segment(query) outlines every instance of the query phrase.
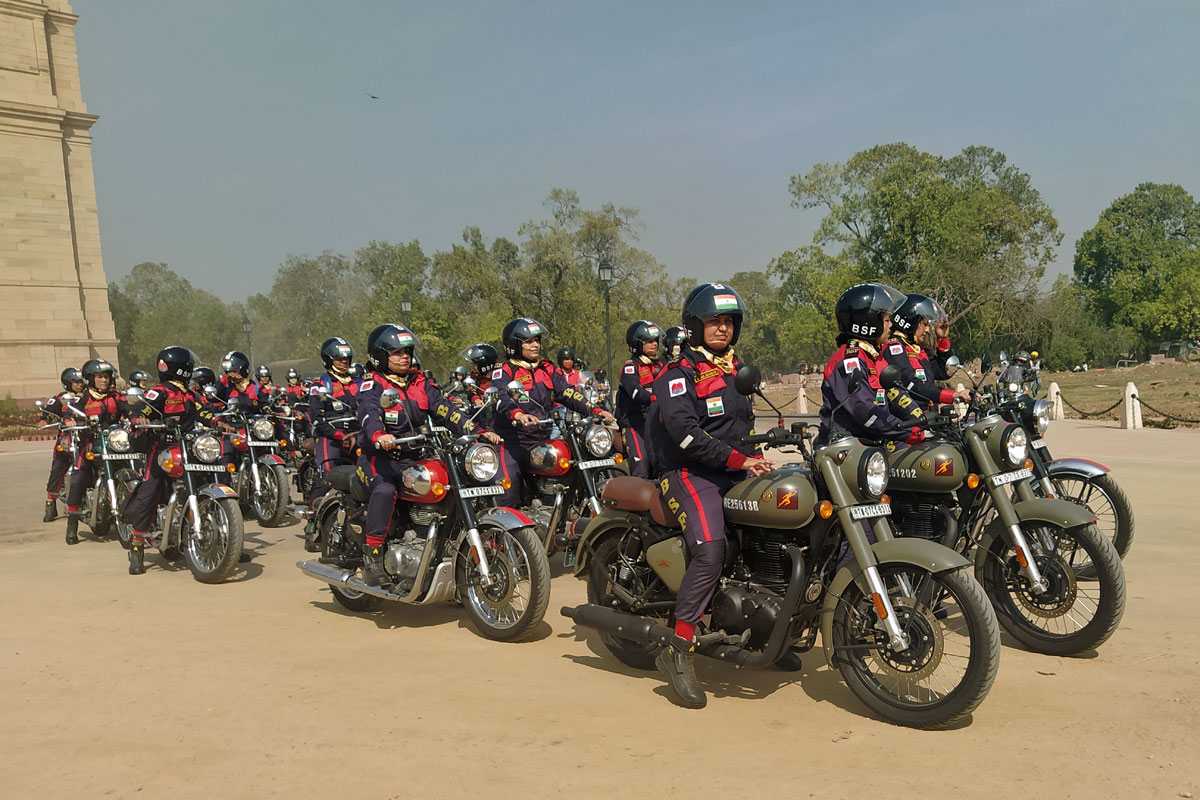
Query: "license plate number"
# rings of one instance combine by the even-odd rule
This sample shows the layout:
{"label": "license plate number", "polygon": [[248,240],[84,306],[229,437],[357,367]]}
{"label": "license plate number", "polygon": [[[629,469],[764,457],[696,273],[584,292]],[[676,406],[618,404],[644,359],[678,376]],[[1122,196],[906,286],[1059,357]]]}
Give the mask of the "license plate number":
{"label": "license plate number", "polygon": [[1025,468],[998,475],[992,477],[993,486],[998,486],[1003,485],[1032,477],[1032,470]]}
{"label": "license plate number", "polygon": [[1043,438],[1035,438],[1030,443],[1033,448],[1040,449],[1045,449],[1047,445]]}
{"label": "license plate number", "polygon": [[184,466],[187,471],[211,472],[217,473],[226,471],[224,465],[215,465],[189,464]]}
{"label": "license plate number", "polygon": [[129,454],[110,453],[106,454],[94,454],[103,460],[129,460],[135,457],[135,454]]}
{"label": "license plate number", "polygon": [[860,520],[870,518],[881,517],[890,515],[890,505],[885,503],[880,504],[853,506],[849,509],[852,520]]}
{"label": "license plate number", "polygon": [[504,490],[501,486],[497,485],[487,486],[462,488],[459,493],[462,498],[470,498],[486,496],[495,496],[503,494]]}
{"label": "license plate number", "polygon": [[577,465],[580,470],[587,470],[605,467],[615,466],[615,458],[606,458],[608,459],[603,459],[581,462]]}

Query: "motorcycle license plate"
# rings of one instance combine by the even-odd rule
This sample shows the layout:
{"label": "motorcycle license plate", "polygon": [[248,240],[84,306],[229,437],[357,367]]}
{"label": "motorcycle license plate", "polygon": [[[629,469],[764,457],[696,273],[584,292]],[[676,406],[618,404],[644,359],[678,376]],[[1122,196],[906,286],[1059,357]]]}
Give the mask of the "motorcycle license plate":
{"label": "motorcycle license plate", "polygon": [[1026,467],[1018,470],[998,475],[992,477],[993,486],[999,486],[1025,479],[1032,478],[1032,471]]}
{"label": "motorcycle license plate", "polygon": [[225,466],[221,465],[187,464],[184,468],[189,471],[210,472],[218,473],[226,471]]}
{"label": "motorcycle license plate", "polygon": [[852,520],[859,520],[886,516],[890,515],[890,505],[885,503],[878,504],[853,506],[849,508],[850,514]]}
{"label": "motorcycle license plate", "polygon": [[494,496],[503,494],[504,490],[500,485],[493,485],[487,486],[463,488],[459,491],[460,496],[464,498],[470,498],[486,496]]}
{"label": "motorcycle license plate", "polygon": [[1033,448],[1040,449],[1045,449],[1047,445],[1043,438],[1036,438],[1031,441],[1030,444]]}
{"label": "motorcycle license plate", "polygon": [[615,466],[615,458],[608,458],[589,461],[579,462],[577,466],[582,470],[589,470],[604,467]]}
{"label": "motorcycle license plate", "polygon": [[125,454],[117,453],[109,453],[107,454],[95,453],[94,456],[103,460],[128,460],[134,457],[133,454],[123,453]]}

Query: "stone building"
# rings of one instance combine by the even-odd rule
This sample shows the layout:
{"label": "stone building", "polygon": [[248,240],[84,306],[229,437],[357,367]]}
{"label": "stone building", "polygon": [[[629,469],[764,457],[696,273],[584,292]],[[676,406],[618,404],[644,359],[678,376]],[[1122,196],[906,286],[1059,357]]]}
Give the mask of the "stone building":
{"label": "stone building", "polygon": [[44,398],[58,389],[60,370],[100,355],[116,364],[117,346],[102,263],[89,130],[98,118],[88,113],[81,94],[74,28],[77,19],[66,0],[0,0],[0,399],[9,394],[18,399]]}

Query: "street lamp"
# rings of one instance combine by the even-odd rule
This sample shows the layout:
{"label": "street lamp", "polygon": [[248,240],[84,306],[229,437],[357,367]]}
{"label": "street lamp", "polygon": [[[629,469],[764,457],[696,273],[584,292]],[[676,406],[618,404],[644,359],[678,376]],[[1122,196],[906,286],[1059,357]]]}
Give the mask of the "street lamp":
{"label": "street lamp", "polygon": [[251,375],[253,375],[253,357],[251,331],[252,331],[252,324],[248,316],[244,316],[241,323],[243,331],[246,337],[247,345],[247,357],[251,364]]}
{"label": "street lamp", "polygon": [[612,357],[610,311],[610,291],[613,280],[613,268],[607,259],[602,259],[598,265],[599,280],[605,285],[605,327],[607,351],[606,373],[612,375]]}
{"label": "street lamp", "polygon": [[411,327],[411,323],[409,315],[412,309],[412,304],[410,298],[406,295],[401,301],[401,309],[406,327]]}

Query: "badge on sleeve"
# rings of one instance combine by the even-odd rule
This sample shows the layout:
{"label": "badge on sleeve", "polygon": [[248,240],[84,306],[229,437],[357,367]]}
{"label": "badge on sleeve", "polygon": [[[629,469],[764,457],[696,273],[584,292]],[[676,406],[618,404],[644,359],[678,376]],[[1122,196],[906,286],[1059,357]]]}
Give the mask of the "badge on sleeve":
{"label": "badge on sleeve", "polygon": [[682,396],[686,391],[685,379],[681,378],[670,380],[669,385],[669,393],[670,397]]}
{"label": "badge on sleeve", "polygon": [[894,355],[903,355],[903,345],[896,343],[889,346],[889,352]]}
{"label": "badge on sleeve", "polygon": [[845,372],[848,374],[859,368],[860,370],[860,363],[858,358],[852,358],[844,360],[843,364]]}
{"label": "badge on sleeve", "polygon": [[635,368],[633,364],[627,364],[622,371],[626,374],[635,374]]}
{"label": "badge on sleeve", "polygon": [[399,423],[399,409],[394,408],[384,410],[384,423],[394,425]]}
{"label": "badge on sleeve", "polygon": [[724,412],[723,405],[723,399],[719,396],[706,399],[707,416],[712,417],[722,416]]}
{"label": "badge on sleeve", "polygon": [[923,368],[915,369],[915,375],[918,380],[922,381],[926,381],[926,373]]}
{"label": "badge on sleeve", "polygon": [[153,400],[157,398],[159,394],[156,390],[152,389],[145,393],[145,400]]}
{"label": "badge on sleeve", "polygon": [[876,390],[875,399],[874,403],[877,405],[884,405],[886,402],[886,395],[884,390],[881,388]]}
{"label": "badge on sleeve", "polygon": [[366,391],[372,389],[374,384],[373,380],[366,380],[359,388],[360,391]]}
{"label": "badge on sleeve", "polygon": [[498,367],[491,373],[491,380],[495,381],[503,377],[504,372],[502,367]]}

